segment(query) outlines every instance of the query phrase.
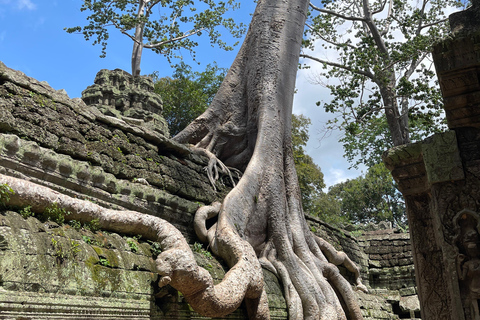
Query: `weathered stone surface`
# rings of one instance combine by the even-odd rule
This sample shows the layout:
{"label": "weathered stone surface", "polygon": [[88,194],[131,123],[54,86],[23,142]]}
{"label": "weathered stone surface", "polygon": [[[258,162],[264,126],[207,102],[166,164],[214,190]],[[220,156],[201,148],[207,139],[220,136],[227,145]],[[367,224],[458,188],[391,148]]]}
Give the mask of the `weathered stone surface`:
{"label": "weathered stone surface", "polygon": [[[307,221],[314,233],[329,241],[338,250],[343,251],[361,268],[362,282],[368,286],[370,294],[365,294],[356,290],[364,318],[369,320],[378,319],[408,319],[420,318],[418,309],[407,309],[410,305],[401,310],[399,306],[402,298],[408,298],[407,301],[418,299],[416,289],[414,264],[412,255],[410,237],[408,233],[404,233],[394,229],[386,229],[386,224],[370,225],[351,231],[342,230],[331,226],[317,219],[307,216]],[[343,266],[339,266],[341,273],[348,279],[352,280],[350,275]]]}
{"label": "weathered stone surface", "polygon": [[474,31],[480,29],[480,4],[478,0],[471,0],[472,5],[469,9],[450,15],[449,19],[452,32],[458,36],[458,34],[467,33],[473,30]]}
{"label": "weathered stone surface", "polygon": [[[480,84],[479,80],[480,68],[480,29],[466,28],[455,37],[444,41],[435,46],[433,52],[433,56],[438,77],[444,100],[444,107],[448,125],[450,129],[465,127],[480,127],[480,113],[479,109],[480,101]],[[464,12],[458,13],[457,17],[465,17],[471,14],[467,12],[478,14],[478,5],[476,5]],[[468,20],[472,22],[475,20]]]}
{"label": "weathered stone surface", "polygon": [[140,126],[144,126],[157,131],[164,135],[168,136],[168,129],[166,121],[161,115],[163,108],[162,98],[153,92],[154,87],[152,79],[147,76],[140,76],[134,77],[127,72],[119,69],[111,70],[102,69],[98,72],[94,81],[94,85],[90,86],[82,92],[82,98],[85,103],[90,106],[95,106],[104,114],[110,116],[117,117],[130,124]]}
{"label": "weathered stone surface", "polygon": [[454,131],[449,131],[444,133],[434,135],[425,140],[422,146],[422,152],[428,179],[431,184],[440,182],[461,180],[465,177],[457,145],[456,135]]}
{"label": "weathered stone surface", "polygon": [[[158,289],[158,277],[152,257],[156,252],[152,243],[103,232],[93,232],[83,229],[77,231],[69,225],[59,226],[50,222],[50,227],[33,217],[25,219],[15,212],[3,211],[0,215],[2,221],[1,232],[3,245],[0,254],[0,318],[5,319],[77,319],[79,314],[88,319],[101,319],[112,317],[119,319],[186,319],[197,318],[197,314],[188,308],[178,293],[170,287]],[[215,281],[219,282],[225,275],[225,268],[213,257],[195,253],[197,262],[211,273]],[[277,309],[285,315],[285,305],[278,282],[275,277],[269,276],[269,287],[276,291],[269,291]],[[239,310],[225,319],[246,319],[246,314],[243,310]]]}

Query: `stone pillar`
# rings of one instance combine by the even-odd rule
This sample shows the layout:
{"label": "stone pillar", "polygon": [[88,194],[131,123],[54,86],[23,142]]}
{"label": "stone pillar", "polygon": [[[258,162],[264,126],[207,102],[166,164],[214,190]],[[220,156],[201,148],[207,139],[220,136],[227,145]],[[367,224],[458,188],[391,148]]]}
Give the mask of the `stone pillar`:
{"label": "stone pillar", "polygon": [[472,8],[451,16],[450,21],[454,36],[435,46],[433,55],[443,96],[449,131],[428,138],[421,142],[397,147],[385,152],[384,161],[397,182],[406,202],[422,316],[423,320],[480,320],[480,138],[480,25],[479,4],[476,0]]}

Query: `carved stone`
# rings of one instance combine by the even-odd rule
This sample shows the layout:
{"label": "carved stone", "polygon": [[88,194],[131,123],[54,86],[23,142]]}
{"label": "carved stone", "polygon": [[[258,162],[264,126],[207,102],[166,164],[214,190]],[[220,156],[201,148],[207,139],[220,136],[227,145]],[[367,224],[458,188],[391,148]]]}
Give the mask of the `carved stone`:
{"label": "carved stone", "polygon": [[480,238],[479,234],[480,190],[480,36],[479,2],[475,1],[470,9],[450,17],[454,37],[435,46],[433,56],[444,100],[444,106],[450,131],[432,136],[421,142],[397,147],[390,150],[384,154],[384,162],[390,170],[406,200],[417,282],[422,316],[423,320],[480,320],[479,306],[480,296]]}
{"label": "carved stone", "polygon": [[456,231],[456,242],[458,251],[457,258],[457,270],[462,298],[466,303],[465,311],[471,319],[480,319],[479,305],[480,299],[480,238],[478,226],[480,222],[479,215],[475,212],[468,210],[462,210],[454,217],[454,227]]}
{"label": "carved stone", "polygon": [[160,96],[154,93],[154,85],[152,79],[147,76],[132,77],[128,72],[118,69],[112,70],[102,69],[97,74],[94,81],[94,85],[88,87],[82,93],[82,99],[87,105],[96,107],[104,114],[117,117],[130,124],[144,126],[168,136],[168,128],[165,120],[161,115],[163,108],[163,104]]}

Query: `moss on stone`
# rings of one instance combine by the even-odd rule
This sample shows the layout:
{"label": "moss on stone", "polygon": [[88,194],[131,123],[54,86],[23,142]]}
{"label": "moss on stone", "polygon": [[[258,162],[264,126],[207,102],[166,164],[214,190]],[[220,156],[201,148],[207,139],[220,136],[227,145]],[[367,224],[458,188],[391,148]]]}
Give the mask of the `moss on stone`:
{"label": "moss on stone", "polygon": [[422,146],[421,142],[416,142],[418,143],[413,143],[405,145],[397,146],[390,149],[383,154],[383,160],[386,166],[389,170],[393,170],[395,167],[403,165],[408,163],[419,162],[422,158]]}

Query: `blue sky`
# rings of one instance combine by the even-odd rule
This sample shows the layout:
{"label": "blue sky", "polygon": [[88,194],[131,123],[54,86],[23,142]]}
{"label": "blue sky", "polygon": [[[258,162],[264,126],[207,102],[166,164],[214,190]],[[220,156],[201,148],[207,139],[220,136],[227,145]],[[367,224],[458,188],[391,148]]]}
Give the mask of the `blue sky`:
{"label": "blue sky", "polygon": [[[55,89],[65,89],[71,98],[80,97],[82,90],[93,83],[96,73],[101,69],[113,69],[118,68],[131,72],[130,62],[132,42],[115,30],[111,31],[106,58],[99,58],[101,47],[85,41],[82,35],[69,34],[64,31],[64,27],[83,26],[86,22],[87,13],[79,11],[83,0],[0,0],[0,60],[9,67],[18,70],[40,81],[46,81]],[[322,135],[321,131],[326,121],[332,115],[326,115],[320,108],[315,106],[315,102],[322,99],[328,99],[328,90],[310,83],[311,70],[300,70],[297,77],[297,91],[294,104],[294,112],[304,114],[312,119],[312,123],[307,151],[321,168],[328,186],[343,180],[358,176],[360,172],[346,169],[350,166],[343,157],[343,150],[338,141],[340,133],[334,132],[327,138],[319,140]],[[221,67],[229,68],[239,47],[238,45],[233,52],[226,52],[213,47],[206,41],[197,51],[198,70],[204,70],[206,65],[215,61]],[[165,58],[145,49],[141,66],[142,74],[150,74],[157,70],[160,76],[170,76],[173,72]],[[254,9],[254,2],[241,0],[242,8],[232,13],[237,20],[248,24],[250,16]],[[186,63],[194,65],[189,55],[186,51],[183,59]]]}
{"label": "blue sky", "polygon": [[[132,46],[132,41],[115,30],[111,30],[107,50],[107,58],[99,58],[102,49],[99,45],[93,46],[91,41],[85,41],[82,34],[69,34],[64,31],[64,27],[84,26],[86,22],[87,12],[79,12],[83,0],[0,0],[0,61],[4,62],[8,67],[20,70],[32,77],[46,81],[56,89],[64,88],[71,97],[79,97],[83,89],[92,84],[96,73],[101,69],[112,69],[119,68],[131,72],[130,61]],[[198,51],[197,60],[202,64],[198,67],[203,71],[207,64],[214,61],[210,58],[215,57],[220,66],[228,68],[235,57],[235,50],[229,53],[213,47],[207,41]],[[156,70],[161,76],[171,75],[171,68],[165,58],[148,50],[144,50],[141,68],[143,74],[150,74]],[[249,19],[249,12],[255,10],[253,5],[243,5],[241,10],[233,13],[247,23]],[[189,53],[185,52],[184,58],[186,63],[192,63]]]}

